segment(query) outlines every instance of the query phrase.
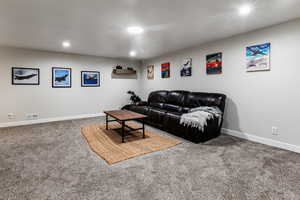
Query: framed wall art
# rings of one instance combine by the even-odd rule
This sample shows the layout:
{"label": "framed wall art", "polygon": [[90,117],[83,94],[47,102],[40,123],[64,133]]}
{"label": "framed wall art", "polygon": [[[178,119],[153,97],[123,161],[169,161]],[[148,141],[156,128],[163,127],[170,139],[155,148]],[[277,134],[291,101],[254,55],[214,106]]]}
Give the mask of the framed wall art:
{"label": "framed wall art", "polygon": [[185,58],[187,59],[183,59],[181,66],[180,73],[182,77],[191,76],[192,74],[192,58]]}
{"label": "framed wall art", "polygon": [[270,49],[271,45],[270,43],[267,43],[263,44],[246,47],[246,56],[247,68],[247,72],[259,71],[263,71],[270,70]]}
{"label": "framed wall art", "polygon": [[63,68],[53,67],[52,70],[52,87],[55,88],[71,88],[72,86],[72,72],[71,68]]}
{"label": "framed wall art", "polygon": [[154,78],[154,65],[150,65],[148,66],[147,67],[147,79],[149,80],[153,80]]}
{"label": "framed wall art", "polygon": [[206,70],[207,74],[218,74],[222,73],[222,53],[220,52],[221,53],[217,53],[211,54],[206,56]]}
{"label": "framed wall art", "polygon": [[84,87],[99,87],[100,85],[100,72],[96,71],[81,71],[81,86]]}
{"label": "framed wall art", "polygon": [[168,62],[169,63],[165,63],[161,64],[161,74],[162,78],[169,78],[170,76],[170,63]]}
{"label": "framed wall art", "polygon": [[17,67],[13,67],[12,70],[12,84],[15,85],[39,85],[40,83],[40,70],[37,68],[27,68]]}

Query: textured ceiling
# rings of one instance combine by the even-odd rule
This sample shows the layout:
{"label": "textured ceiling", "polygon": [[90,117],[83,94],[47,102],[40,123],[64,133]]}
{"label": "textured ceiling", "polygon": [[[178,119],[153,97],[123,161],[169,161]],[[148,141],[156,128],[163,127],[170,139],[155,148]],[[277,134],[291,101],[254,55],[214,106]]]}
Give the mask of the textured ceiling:
{"label": "textured ceiling", "polygon": [[[258,1],[230,0],[21,0],[0,0],[0,45],[63,52],[112,57],[127,58],[131,50],[135,50],[137,54],[136,59],[145,59],[210,41],[222,38],[283,22],[300,17],[300,0],[262,0]],[[237,10],[239,6],[250,2],[255,6],[254,10],[249,16],[239,17]],[[134,36],[127,33],[126,28],[133,25],[140,25],[146,30],[143,34]],[[68,39],[72,46],[68,49],[62,49],[61,42]]]}

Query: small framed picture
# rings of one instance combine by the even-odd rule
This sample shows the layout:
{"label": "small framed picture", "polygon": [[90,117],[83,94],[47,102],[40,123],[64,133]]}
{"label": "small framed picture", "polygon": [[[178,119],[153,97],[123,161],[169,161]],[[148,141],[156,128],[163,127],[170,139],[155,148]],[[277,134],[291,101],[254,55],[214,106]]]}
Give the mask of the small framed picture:
{"label": "small framed picture", "polygon": [[192,76],[192,58],[186,58],[184,59],[183,60],[181,65],[181,69],[180,71],[181,77],[185,77]]}
{"label": "small framed picture", "polygon": [[39,85],[40,83],[40,70],[37,68],[29,68],[13,67],[12,70],[12,84],[15,85]]}
{"label": "small framed picture", "polygon": [[170,63],[168,62],[169,63],[165,63],[161,64],[161,74],[162,78],[170,78]]}
{"label": "small framed picture", "polygon": [[266,44],[262,44],[251,46],[246,47],[246,56],[247,68],[247,72],[262,71],[269,71],[270,69],[270,59],[271,43],[264,43]]}
{"label": "small framed picture", "polygon": [[99,87],[100,85],[100,72],[94,71],[81,71],[81,86],[84,87]]}
{"label": "small framed picture", "polygon": [[71,88],[72,86],[72,72],[71,68],[61,68],[53,67],[52,70],[52,87],[55,88]]}
{"label": "small framed picture", "polygon": [[153,80],[154,78],[154,65],[150,65],[148,66],[147,67],[147,79],[149,80]]}

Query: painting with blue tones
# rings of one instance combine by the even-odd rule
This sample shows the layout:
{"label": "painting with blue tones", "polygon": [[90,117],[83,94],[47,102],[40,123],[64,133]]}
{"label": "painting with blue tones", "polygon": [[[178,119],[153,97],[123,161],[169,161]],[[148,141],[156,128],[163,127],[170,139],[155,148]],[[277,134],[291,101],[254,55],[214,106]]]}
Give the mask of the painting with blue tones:
{"label": "painting with blue tones", "polygon": [[71,88],[72,83],[71,70],[70,68],[52,68],[52,87],[55,88]]}
{"label": "painting with blue tones", "polygon": [[81,86],[84,87],[99,87],[100,85],[100,72],[94,71],[82,71],[81,74]]}
{"label": "painting with blue tones", "polygon": [[266,43],[264,44],[256,45],[247,47],[246,50],[247,67],[247,71],[249,72],[256,71],[261,71],[270,70],[270,48],[271,44],[270,43]]}

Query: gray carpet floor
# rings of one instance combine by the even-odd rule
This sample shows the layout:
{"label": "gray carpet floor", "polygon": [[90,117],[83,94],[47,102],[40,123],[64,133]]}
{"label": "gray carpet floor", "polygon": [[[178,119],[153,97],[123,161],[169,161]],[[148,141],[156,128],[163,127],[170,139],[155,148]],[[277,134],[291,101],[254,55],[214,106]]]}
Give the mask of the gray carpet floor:
{"label": "gray carpet floor", "polygon": [[[300,154],[295,153],[240,139],[226,135],[221,136],[204,144],[194,144],[184,140],[182,144],[163,151],[147,154],[122,162],[113,165],[109,165],[90,150],[88,145],[80,133],[80,126],[96,123],[103,120],[101,118],[88,119],[50,123],[37,125],[0,129],[0,200],[7,200],[19,199],[24,200],[99,200],[103,199],[120,200],[201,200],[300,200]],[[175,137],[171,135],[153,128],[146,127],[159,134]]]}

